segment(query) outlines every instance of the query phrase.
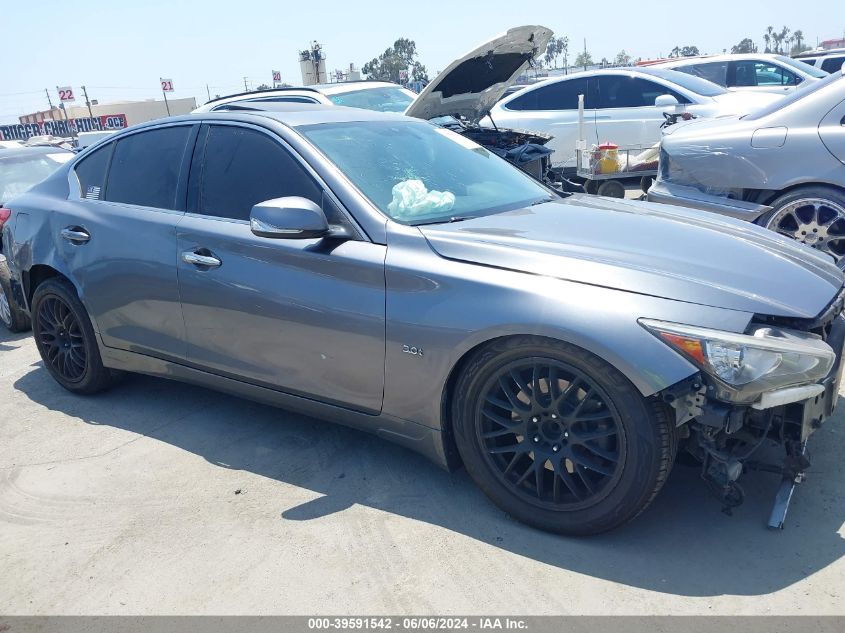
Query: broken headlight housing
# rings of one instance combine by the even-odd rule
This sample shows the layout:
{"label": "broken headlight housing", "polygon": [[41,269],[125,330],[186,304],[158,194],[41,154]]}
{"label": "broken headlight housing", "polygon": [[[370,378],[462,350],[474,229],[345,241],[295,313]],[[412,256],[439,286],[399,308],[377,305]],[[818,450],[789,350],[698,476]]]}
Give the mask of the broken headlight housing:
{"label": "broken headlight housing", "polygon": [[759,327],[750,334],[741,334],[648,319],[640,319],[639,323],[664,342],[688,359],[714,380],[718,398],[735,402],[753,402],[761,393],[787,387],[815,383],[828,374],[836,359],[834,350],[818,337],[804,332],[772,327]]}

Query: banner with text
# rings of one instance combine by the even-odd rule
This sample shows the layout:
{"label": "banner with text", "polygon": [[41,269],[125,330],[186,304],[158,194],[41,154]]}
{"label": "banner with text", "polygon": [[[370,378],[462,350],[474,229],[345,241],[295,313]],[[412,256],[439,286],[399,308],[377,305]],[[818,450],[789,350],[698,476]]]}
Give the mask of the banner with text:
{"label": "banner with text", "polygon": [[116,130],[127,127],[127,119],[125,114],[112,114],[88,118],[79,118],[66,120],[48,120],[36,123],[0,125],[0,140],[27,140],[33,136],[48,135],[59,137],[68,137],[80,132]]}

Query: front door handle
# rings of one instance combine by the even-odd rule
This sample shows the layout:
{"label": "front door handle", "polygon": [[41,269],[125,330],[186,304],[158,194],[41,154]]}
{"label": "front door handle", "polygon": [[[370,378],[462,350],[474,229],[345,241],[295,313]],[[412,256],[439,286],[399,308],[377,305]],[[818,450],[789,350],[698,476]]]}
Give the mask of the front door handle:
{"label": "front door handle", "polygon": [[61,230],[61,237],[66,240],[74,244],[86,244],[91,238],[90,234],[83,228],[78,226],[73,226],[71,227],[67,227]]}
{"label": "front door handle", "polygon": [[205,249],[199,249],[196,251],[186,251],[182,253],[182,260],[187,263],[202,267],[215,268],[221,266],[222,261]]}

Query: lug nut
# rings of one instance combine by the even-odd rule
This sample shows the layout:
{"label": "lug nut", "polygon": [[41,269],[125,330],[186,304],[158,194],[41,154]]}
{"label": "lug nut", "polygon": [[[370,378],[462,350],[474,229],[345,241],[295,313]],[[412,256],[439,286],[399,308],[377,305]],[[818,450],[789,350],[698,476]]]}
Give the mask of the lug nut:
{"label": "lug nut", "polygon": [[552,448],[553,452],[558,452],[560,449],[561,448],[557,445],[554,445]]}
{"label": "lug nut", "polygon": [[557,419],[557,415],[553,413],[551,415],[551,419]]}
{"label": "lug nut", "polygon": [[537,443],[541,440],[540,439],[539,435],[535,435],[533,438],[533,440],[536,444]]}
{"label": "lug nut", "polygon": [[540,420],[536,417],[532,417],[532,422],[534,423],[536,423]]}
{"label": "lug nut", "polygon": [[569,436],[568,432],[566,430],[563,435],[564,438],[568,438]]}

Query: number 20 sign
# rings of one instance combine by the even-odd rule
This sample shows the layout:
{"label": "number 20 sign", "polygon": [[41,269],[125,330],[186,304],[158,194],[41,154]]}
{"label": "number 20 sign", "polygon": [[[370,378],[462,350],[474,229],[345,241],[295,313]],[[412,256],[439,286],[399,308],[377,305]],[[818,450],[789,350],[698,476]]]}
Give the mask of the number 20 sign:
{"label": "number 20 sign", "polygon": [[172,92],[174,91],[172,79],[160,79],[162,92]]}
{"label": "number 20 sign", "polygon": [[57,87],[57,91],[61,102],[68,102],[75,101],[74,93],[72,87]]}

